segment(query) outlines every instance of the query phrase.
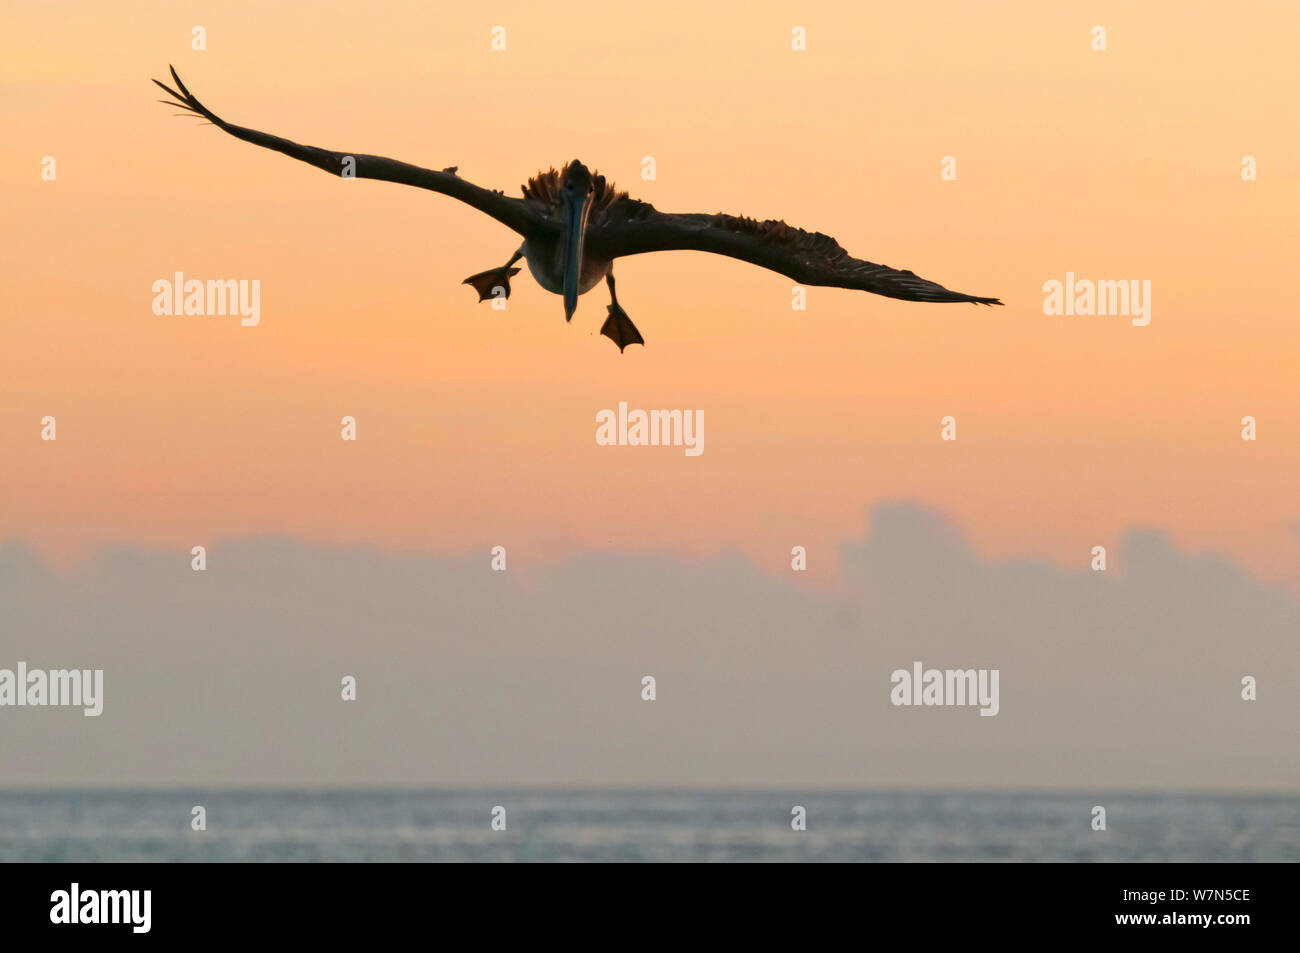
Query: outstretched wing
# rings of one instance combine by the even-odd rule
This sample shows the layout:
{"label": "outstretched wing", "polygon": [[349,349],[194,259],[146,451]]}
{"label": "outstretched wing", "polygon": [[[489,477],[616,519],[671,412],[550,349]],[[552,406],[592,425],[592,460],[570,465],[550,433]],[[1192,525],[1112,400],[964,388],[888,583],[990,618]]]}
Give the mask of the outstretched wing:
{"label": "outstretched wing", "polygon": [[589,223],[585,245],[594,253],[610,259],[663,250],[696,250],[732,257],[778,272],[801,284],[861,290],[901,300],[933,302],[967,302],[1000,306],[1001,300],[954,292],[909,272],[851,257],[832,237],[818,232],[810,233],[775,220],[760,221],[727,215],[661,213],[646,203],[625,199],[614,204],[596,221]]}
{"label": "outstretched wing", "polygon": [[453,197],[494,218],[522,235],[554,231],[557,227],[538,204],[479,187],[457,176],[455,167],[434,171],[384,157],[357,153],[337,152],[299,144],[286,139],[226,122],[205,107],[184,85],[173,67],[171,75],[177,90],[158,80],[153,81],[176,101],[161,101],[170,105],[177,104],[191,113],[201,116],[236,138],[286,154],[335,175],[389,181],[431,190]]}

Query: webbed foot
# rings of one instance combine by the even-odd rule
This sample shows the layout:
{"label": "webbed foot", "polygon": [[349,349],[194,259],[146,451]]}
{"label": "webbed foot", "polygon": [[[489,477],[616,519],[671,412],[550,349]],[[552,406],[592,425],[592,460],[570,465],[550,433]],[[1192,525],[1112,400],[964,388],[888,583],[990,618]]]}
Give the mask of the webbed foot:
{"label": "webbed foot", "polygon": [[506,299],[510,294],[509,278],[521,271],[516,267],[503,267],[478,273],[465,279],[463,283],[473,286],[479,295],[479,302],[497,297],[496,289],[501,288]]}
{"label": "webbed foot", "polygon": [[615,301],[608,306],[609,315],[601,329],[601,334],[608,337],[618,345],[621,354],[625,347],[631,344],[640,344],[644,346],[644,340],[636,327],[628,316]]}

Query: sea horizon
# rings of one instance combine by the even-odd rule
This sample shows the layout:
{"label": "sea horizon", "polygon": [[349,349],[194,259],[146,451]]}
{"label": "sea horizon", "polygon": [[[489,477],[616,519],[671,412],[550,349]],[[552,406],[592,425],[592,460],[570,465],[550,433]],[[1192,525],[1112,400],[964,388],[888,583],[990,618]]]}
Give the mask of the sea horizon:
{"label": "sea horizon", "polygon": [[[1300,797],[1292,794],[990,791],[806,791],[764,789],[356,788],[63,788],[0,789],[0,862],[547,862],[551,861],[880,862],[1300,862]],[[1104,808],[1105,829],[1094,829],[1097,807]],[[195,829],[197,808],[202,808],[202,829]]]}

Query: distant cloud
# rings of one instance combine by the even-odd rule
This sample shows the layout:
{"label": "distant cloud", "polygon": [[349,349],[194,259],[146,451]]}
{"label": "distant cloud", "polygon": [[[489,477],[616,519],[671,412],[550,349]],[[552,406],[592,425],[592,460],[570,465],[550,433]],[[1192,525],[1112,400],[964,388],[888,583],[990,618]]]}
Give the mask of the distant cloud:
{"label": "distant cloud", "polygon": [[[70,575],[52,573],[21,543],[0,544],[0,665],[104,668],[104,714],[91,720],[72,710],[0,708],[0,759],[7,784],[724,785],[1118,788],[1300,789],[1294,742],[1300,690],[1300,606],[1292,592],[1258,583],[1225,558],[1179,552],[1162,532],[1132,531],[1109,557],[1108,572],[1067,571],[1032,560],[984,561],[941,513],[904,503],[873,509],[865,538],[844,548],[845,580],[829,594],[765,573],[735,554],[703,560],[593,552],[550,566],[491,572],[487,551],[472,557],[402,556],[265,538],[207,545],[207,572],[191,572],[189,552],[112,548]],[[937,668],[999,668],[1000,714],[984,719],[971,709],[897,708],[890,704],[890,673],[916,660]],[[1241,676],[1258,678],[1259,701],[1240,700]],[[340,678],[357,677],[358,701],[340,701]],[[641,677],[657,680],[657,701],[641,701]]]}

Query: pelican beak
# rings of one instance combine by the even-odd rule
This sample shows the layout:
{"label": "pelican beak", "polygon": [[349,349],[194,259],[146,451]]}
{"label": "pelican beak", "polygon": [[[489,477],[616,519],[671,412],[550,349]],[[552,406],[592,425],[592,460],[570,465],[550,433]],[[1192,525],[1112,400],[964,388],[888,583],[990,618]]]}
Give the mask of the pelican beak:
{"label": "pelican beak", "polygon": [[563,291],[566,321],[570,320],[577,306],[585,236],[593,195],[589,193],[582,197],[565,200],[564,233],[565,251],[563,277]]}

